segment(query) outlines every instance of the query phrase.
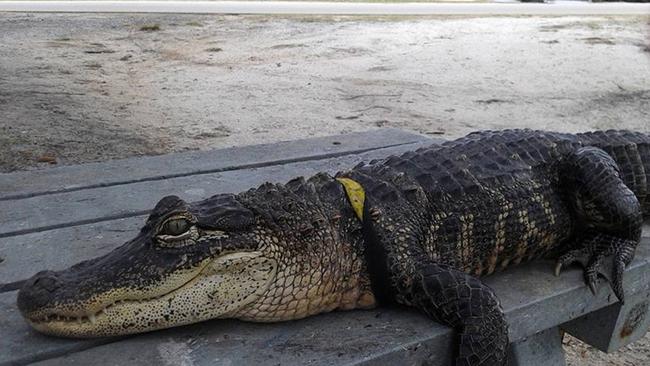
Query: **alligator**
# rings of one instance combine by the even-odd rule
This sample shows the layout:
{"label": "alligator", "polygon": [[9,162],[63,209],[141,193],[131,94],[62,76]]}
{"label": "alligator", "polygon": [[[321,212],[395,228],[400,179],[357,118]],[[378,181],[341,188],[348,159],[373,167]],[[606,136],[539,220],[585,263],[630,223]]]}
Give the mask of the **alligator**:
{"label": "alligator", "polygon": [[283,184],[268,183],[238,194],[221,194],[191,204],[173,195],[162,198],[156,205],[137,236],[108,254],[59,271],[41,271],[25,282],[18,295],[17,305],[27,322],[38,331],[50,335],[81,338],[122,335],[156,330],[218,318],[235,318],[248,321],[271,322],[297,319],[337,309],[356,309],[395,304],[415,307],[433,319],[456,329],[457,345],[454,358],[456,365],[504,365],[507,357],[508,327],[497,296],[479,277],[537,258],[556,258],[555,274],[574,262],[583,265],[585,282],[595,294],[598,277],[605,276],[618,300],[624,301],[623,272],[640,240],[643,219],[650,214],[650,135],[631,131],[601,131],[573,134],[526,130],[479,131],[456,140],[365,163],[334,175],[319,173],[307,179],[300,177]]}

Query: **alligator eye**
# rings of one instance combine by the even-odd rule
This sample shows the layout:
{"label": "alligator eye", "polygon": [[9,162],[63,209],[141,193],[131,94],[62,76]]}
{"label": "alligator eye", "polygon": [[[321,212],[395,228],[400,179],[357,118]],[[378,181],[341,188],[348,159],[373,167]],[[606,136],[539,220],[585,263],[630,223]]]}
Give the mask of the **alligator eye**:
{"label": "alligator eye", "polygon": [[165,222],[160,233],[164,235],[177,236],[181,235],[186,232],[190,229],[191,225],[188,220],[182,218],[178,219],[172,219],[166,222]]}

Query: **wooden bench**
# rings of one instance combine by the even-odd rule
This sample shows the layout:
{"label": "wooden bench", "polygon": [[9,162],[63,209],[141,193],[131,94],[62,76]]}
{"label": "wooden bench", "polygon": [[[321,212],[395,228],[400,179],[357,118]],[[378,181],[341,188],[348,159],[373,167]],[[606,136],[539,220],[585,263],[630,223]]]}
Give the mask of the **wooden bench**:
{"label": "wooden bench", "polygon": [[[409,309],[383,309],[329,313],[298,321],[270,324],[247,323],[234,320],[218,320],[136,336],[106,339],[75,340],[46,337],[31,330],[21,318],[15,305],[17,289],[23,280],[40,270],[64,268],[79,261],[106,253],[135,235],[152,206],[164,195],[176,194],[189,201],[196,201],[217,193],[238,192],[267,181],[282,182],[299,175],[310,175],[320,171],[336,172],[362,161],[407,151],[439,141],[399,130],[384,129],[369,132],[254,146],[121,160],[0,175],[0,365],[16,365],[37,362],[44,365],[228,365],[251,364],[267,365],[309,364],[382,365],[427,363],[434,365],[450,364],[452,348],[452,331]],[[564,365],[560,328],[604,351],[612,351],[643,336],[650,325],[648,306],[650,299],[650,239],[645,238],[625,276],[626,304],[616,303],[610,290],[603,283],[595,298],[583,284],[581,270],[569,268],[559,279],[552,275],[552,263],[543,261],[516,267],[485,279],[500,296],[510,325],[512,365]]]}

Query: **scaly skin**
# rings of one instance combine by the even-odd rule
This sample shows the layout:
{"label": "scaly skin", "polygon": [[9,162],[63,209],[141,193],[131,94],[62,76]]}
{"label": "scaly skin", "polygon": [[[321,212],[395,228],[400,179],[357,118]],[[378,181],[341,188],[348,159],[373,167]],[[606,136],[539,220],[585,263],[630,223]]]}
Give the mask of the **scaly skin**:
{"label": "scaly skin", "polygon": [[[395,302],[412,306],[459,331],[457,365],[498,365],[506,363],[507,326],[496,295],[477,278],[534,258],[560,255],[556,271],[575,260],[585,264],[585,279],[592,289],[606,257],[613,257],[613,273],[606,273],[617,296],[623,299],[622,274],[640,238],[642,215],[650,212],[650,136],[638,133],[609,131],[575,135],[523,130],[477,132],[451,142],[360,165],[334,177],[322,173],[307,180],[299,178],[284,185],[267,184],[236,195],[219,195],[190,205],[171,195],[159,202],[137,237],[108,255],[78,264],[61,272],[42,272],[29,279],[19,294],[18,305],[25,318],[36,329],[47,334],[75,337],[116,335],[143,332],[216,318],[236,318],[253,321],[275,321],[295,319],[336,309],[368,308],[378,304]],[[359,207],[354,203],[358,198],[341,184],[343,177],[361,185],[365,199]]]}
{"label": "scaly skin", "polygon": [[[364,266],[360,223],[347,203],[344,189],[328,175],[318,175],[306,181],[300,177],[284,185],[266,184],[238,195],[218,195],[197,203],[189,204],[174,196],[165,197],[157,204],[137,238],[103,257],[80,263],[67,270],[58,272],[44,271],[29,279],[18,294],[18,306],[28,322],[36,329],[47,334],[80,338],[138,333],[216,318],[233,318],[265,322],[295,319],[336,309],[366,308],[375,305]],[[169,236],[170,222],[186,219],[190,229],[175,238]]]}

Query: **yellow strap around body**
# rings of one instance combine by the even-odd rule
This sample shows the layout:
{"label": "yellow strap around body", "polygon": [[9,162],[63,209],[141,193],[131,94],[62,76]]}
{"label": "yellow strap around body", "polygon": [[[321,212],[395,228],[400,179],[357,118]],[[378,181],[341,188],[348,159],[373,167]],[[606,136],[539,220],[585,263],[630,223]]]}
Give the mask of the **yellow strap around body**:
{"label": "yellow strap around body", "polygon": [[363,220],[363,210],[365,199],[365,192],[362,186],[356,181],[352,179],[348,178],[335,178],[342,184],[346,191],[349,200],[351,204],[353,209],[360,220]]}

